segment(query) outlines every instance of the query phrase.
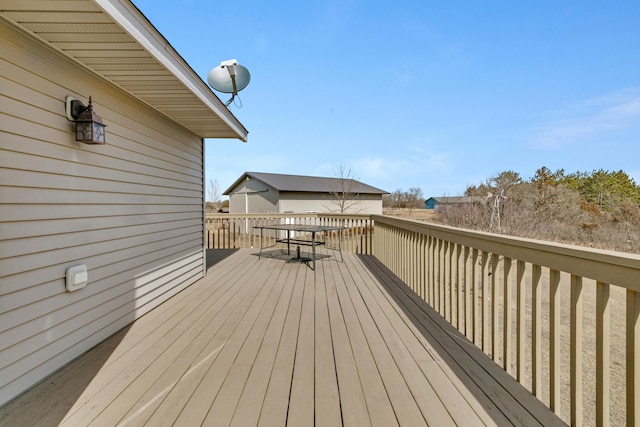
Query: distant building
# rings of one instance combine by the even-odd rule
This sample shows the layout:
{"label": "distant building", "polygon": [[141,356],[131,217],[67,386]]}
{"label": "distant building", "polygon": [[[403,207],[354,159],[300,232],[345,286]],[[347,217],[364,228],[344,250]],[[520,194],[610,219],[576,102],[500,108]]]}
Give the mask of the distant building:
{"label": "distant building", "polygon": [[474,196],[459,196],[455,197],[431,197],[426,200],[424,206],[425,209],[437,209],[437,206],[442,205],[448,205],[470,203],[484,203],[485,201],[484,197]]}
{"label": "distant building", "polygon": [[346,188],[355,197],[347,203],[348,207],[344,213],[375,214],[382,214],[382,196],[388,192],[355,180],[349,179],[250,172],[246,172],[235,181],[223,194],[229,196],[229,210],[230,214],[245,213],[333,213],[340,212],[340,207],[336,200],[335,194]]}

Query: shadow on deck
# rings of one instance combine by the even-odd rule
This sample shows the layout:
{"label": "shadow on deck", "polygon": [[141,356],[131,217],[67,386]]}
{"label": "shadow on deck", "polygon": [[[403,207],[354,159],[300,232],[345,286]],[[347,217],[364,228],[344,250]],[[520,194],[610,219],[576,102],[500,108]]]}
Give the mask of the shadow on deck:
{"label": "shadow on deck", "polygon": [[564,425],[561,420],[414,294],[373,257],[345,254],[344,262],[337,262],[330,252],[318,260],[316,272],[301,264],[265,257],[259,260],[254,249],[207,251],[208,275],[59,371],[53,376],[0,409],[0,425],[236,425],[240,426],[365,425]]}

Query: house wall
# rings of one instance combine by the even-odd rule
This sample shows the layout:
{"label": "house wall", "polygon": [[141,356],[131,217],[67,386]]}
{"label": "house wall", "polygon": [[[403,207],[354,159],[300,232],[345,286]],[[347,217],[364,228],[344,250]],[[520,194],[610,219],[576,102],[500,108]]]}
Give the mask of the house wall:
{"label": "house wall", "polygon": [[[204,275],[203,230],[203,144],[200,138],[43,45],[0,20],[0,347],[0,404],[6,402],[194,282]],[[85,145],[75,141],[72,122],[66,120],[64,99],[67,94],[85,101],[92,95],[95,108],[106,124],[106,145]],[[89,281],[85,288],[72,292],[65,291],[65,269],[76,264],[87,264]]]}

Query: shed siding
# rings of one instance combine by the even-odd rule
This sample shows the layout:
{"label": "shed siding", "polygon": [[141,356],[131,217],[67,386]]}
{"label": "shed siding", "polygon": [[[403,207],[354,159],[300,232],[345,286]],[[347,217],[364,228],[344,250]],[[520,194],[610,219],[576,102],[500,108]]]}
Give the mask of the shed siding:
{"label": "shed siding", "polygon": [[[181,127],[31,38],[15,30],[0,20],[0,265],[0,405],[4,403],[203,276],[204,272],[203,230],[203,143],[198,136]],[[96,111],[107,125],[106,145],[85,145],[75,141],[72,123],[65,118],[64,101],[66,94],[85,101],[92,95]],[[85,288],[71,293],[65,291],[65,269],[76,264],[87,264],[89,281]]]}
{"label": "shed siding", "polygon": [[230,194],[229,205],[229,212],[233,214],[244,213],[259,213],[271,213],[278,212],[278,198],[279,194],[277,190],[256,180],[250,180],[242,183]]}
{"label": "shed siding", "polygon": [[[340,207],[332,198],[330,194],[326,193],[303,193],[281,192],[279,204],[280,213],[291,212],[297,213],[314,212],[324,213],[339,212]],[[356,214],[354,213],[365,214],[382,214],[382,204],[381,195],[373,195],[363,194],[358,196],[357,205],[351,208],[347,213]]]}

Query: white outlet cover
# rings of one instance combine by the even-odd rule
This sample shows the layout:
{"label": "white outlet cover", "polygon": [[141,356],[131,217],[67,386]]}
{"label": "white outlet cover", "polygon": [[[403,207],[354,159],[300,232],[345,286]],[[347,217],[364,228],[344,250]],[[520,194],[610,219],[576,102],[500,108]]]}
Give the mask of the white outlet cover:
{"label": "white outlet cover", "polygon": [[66,273],[66,289],[69,293],[85,287],[88,281],[88,273],[86,265],[82,264],[83,265],[78,265],[67,268]]}

